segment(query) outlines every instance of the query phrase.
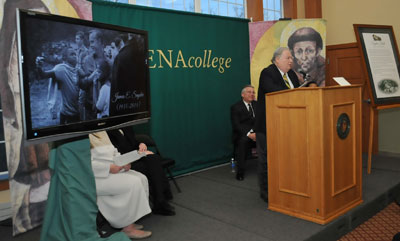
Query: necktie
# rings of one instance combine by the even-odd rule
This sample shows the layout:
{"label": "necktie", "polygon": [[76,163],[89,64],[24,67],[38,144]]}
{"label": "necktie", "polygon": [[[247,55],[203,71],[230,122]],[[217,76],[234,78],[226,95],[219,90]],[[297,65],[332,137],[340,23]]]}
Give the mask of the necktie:
{"label": "necktie", "polygon": [[291,86],[290,86],[288,78],[287,79],[287,75],[286,72],[283,76],[283,78],[287,87],[290,89],[291,89]]}
{"label": "necktie", "polygon": [[250,113],[253,118],[254,116],[254,112],[251,104],[248,104],[249,112]]}

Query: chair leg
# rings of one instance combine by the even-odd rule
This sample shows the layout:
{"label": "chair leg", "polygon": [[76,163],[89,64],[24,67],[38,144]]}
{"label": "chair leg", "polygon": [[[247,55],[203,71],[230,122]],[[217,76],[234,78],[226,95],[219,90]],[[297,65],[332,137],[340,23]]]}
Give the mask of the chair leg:
{"label": "chair leg", "polygon": [[169,168],[167,166],[166,169],[168,173],[170,179],[172,180],[178,191],[178,193],[181,193],[181,189],[179,187],[174,177],[173,177],[171,172]]}

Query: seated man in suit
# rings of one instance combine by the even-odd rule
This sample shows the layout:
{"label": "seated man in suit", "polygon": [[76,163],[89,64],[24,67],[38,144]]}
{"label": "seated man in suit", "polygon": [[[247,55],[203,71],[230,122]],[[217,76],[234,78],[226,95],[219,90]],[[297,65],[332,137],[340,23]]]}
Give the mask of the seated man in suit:
{"label": "seated man in suit", "polygon": [[235,160],[237,161],[237,170],[236,179],[240,181],[244,179],[244,175],[246,162],[246,156],[251,152],[251,148],[255,147],[256,135],[253,131],[253,126],[255,122],[255,110],[254,110],[256,102],[255,99],[255,91],[253,86],[248,85],[243,88],[241,94],[242,98],[243,99],[231,106],[231,119],[233,131],[234,153]]}
{"label": "seated man in suit", "polygon": [[149,182],[150,194],[150,199],[153,205],[152,212],[155,214],[167,216],[171,216],[175,215],[174,207],[170,205],[169,200],[173,199],[168,180],[162,166],[161,157],[147,150],[147,146],[143,143],[139,143],[135,138],[135,134],[132,127],[128,126],[120,129],[110,130],[107,131],[108,136],[113,144],[121,154],[124,154],[131,151],[136,150],[147,153],[147,155],[136,161],[131,164],[131,169],[144,174],[147,178]]}

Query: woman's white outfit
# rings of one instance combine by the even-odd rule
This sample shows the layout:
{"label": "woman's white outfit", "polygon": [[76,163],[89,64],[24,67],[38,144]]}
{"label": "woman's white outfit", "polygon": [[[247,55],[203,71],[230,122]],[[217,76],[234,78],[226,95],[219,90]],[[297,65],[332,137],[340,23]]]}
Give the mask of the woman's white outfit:
{"label": "woman's white outfit", "polygon": [[113,157],[120,154],[110,141],[106,132],[102,131],[94,134],[90,134],[92,168],[94,173],[96,185],[98,207],[100,211],[113,228],[123,228],[133,223],[137,220],[151,212],[148,197],[149,197],[148,182],[147,178],[142,174],[132,170],[124,171],[114,174],[110,173],[110,166],[113,162]]}

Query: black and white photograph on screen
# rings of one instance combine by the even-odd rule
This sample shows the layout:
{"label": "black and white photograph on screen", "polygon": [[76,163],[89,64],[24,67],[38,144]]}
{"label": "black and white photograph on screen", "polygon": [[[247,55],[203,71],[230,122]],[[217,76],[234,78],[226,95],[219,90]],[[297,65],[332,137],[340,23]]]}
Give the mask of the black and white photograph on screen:
{"label": "black and white photograph on screen", "polygon": [[30,27],[24,29],[26,38],[22,38],[26,47],[23,51],[26,69],[30,73],[23,73],[30,76],[29,89],[31,125],[33,129],[76,123],[105,118],[123,114],[129,114],[146,110],[148,100],[144,97],[147,92],[147,83],[142,81],[135,81],[135,79],[144,79],[146,74],[145,62],[146,54],[144,47],[142,35],[119,31],[53,21],[44,21],[40,19],[30,19]]}

